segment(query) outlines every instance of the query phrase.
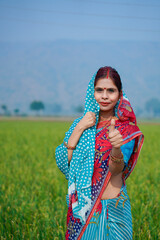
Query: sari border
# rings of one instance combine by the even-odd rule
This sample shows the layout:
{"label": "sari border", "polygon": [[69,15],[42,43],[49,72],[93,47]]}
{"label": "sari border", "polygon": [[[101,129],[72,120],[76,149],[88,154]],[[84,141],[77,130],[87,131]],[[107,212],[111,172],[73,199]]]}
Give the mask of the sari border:
{"label": "sari border", "polygon": [[144,140],[144,136],[141,131],[139,131],[137,132],[134,134],[133,133],[131,137],[126,139],[126,140],[123,141],[123,144],[125,144],[134,139],[137,137],[138,137],[142,136],[141,143],[139,145],[138,150],[141,145],[141,148]]}
{"label": "sari border", "polygon": [[95,202],[95,203],[88,217],[86,222],[81,231],[81,232],[78,237],[77,240],[80,240],[88,225],[91,218],[92,218],[93,214],[99,203],[101,199],[101,197],[105,189],[105,188],[107,185],[109,181],[111,176],[111,172],[109,170],[108,172],[103,185],[100,193],[96,201]]}
{"label": "sari border", "polygon": [[140,139],[138,140],[139,142],[137,150],[137,154],[133,164],[130,172],[124,177],[124,174],[122,174],[122,177],[126,180],[132,172],[137,162],[137,160],[139,156],[144,140],[144,136],[141,131],[137,131],[139,132],[136,132],[136,134],[131,136],[131,138],[127,138],[123,143],[124,144],[138,137]]}

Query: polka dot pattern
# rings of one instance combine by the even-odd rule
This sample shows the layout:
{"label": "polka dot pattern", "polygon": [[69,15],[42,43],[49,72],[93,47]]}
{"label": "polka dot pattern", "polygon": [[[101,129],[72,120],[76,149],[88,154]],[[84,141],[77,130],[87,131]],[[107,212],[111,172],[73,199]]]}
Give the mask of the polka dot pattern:
{"label": "polka dot pattern", "polygon": [[64,141],[68,143],[68,140],[78,122],[80,121],[87,112],[94,112],[96,115],[96,124],[92,127],[89,128],[84,131],[80,138],[76,148],[73,152],[72,159],[70,163],[70,168],[68,165],[68,153],[66,148],[63,143],[56,148],[56,160],[57,164],[60,169],[65,175],[68,180],[68,192],[69,196],[76,191],[78,196],[78,205],[72,204],[72,207],[74,216],[80,218],[85,223],[85,214],[91,206],[91,187],[92,177],[94,166],[95,143],[96,127],[99,117],[99,112],[100,108],[97,102],[94,97],[94,84],[95,74],[94,74],[88,85],[85,102],[85,108],[83,116],[75,120],[69,130],[65,135]]}

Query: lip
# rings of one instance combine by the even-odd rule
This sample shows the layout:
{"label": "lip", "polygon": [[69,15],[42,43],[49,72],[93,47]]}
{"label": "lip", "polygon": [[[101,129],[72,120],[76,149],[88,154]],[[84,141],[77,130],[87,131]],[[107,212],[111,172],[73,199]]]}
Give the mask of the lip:
{"label": "lip", "polygon": [[108,104],[110,103],[101,102],[99,103],[104,106],[110,105]]}

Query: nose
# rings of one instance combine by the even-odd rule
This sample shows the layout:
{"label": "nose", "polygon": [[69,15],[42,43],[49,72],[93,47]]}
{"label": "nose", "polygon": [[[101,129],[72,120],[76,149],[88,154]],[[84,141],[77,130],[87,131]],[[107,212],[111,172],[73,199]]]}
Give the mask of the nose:
{"label": "nose", "polygon": [[102,96],[103,99],[107,99],[108,98],[108,94],[106,89],[104,89]]}

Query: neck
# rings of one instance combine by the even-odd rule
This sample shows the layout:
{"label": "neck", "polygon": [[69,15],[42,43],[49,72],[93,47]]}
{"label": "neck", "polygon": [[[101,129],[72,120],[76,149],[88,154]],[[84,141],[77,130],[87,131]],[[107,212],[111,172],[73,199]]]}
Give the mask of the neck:
{"label": "neck", "polygon": [[111,120],[111,119],[114,115],[114,111],[113,110],[107,111],[109,112],[103,111],[100,110],[99,117],[99,121],[104,121]]}

